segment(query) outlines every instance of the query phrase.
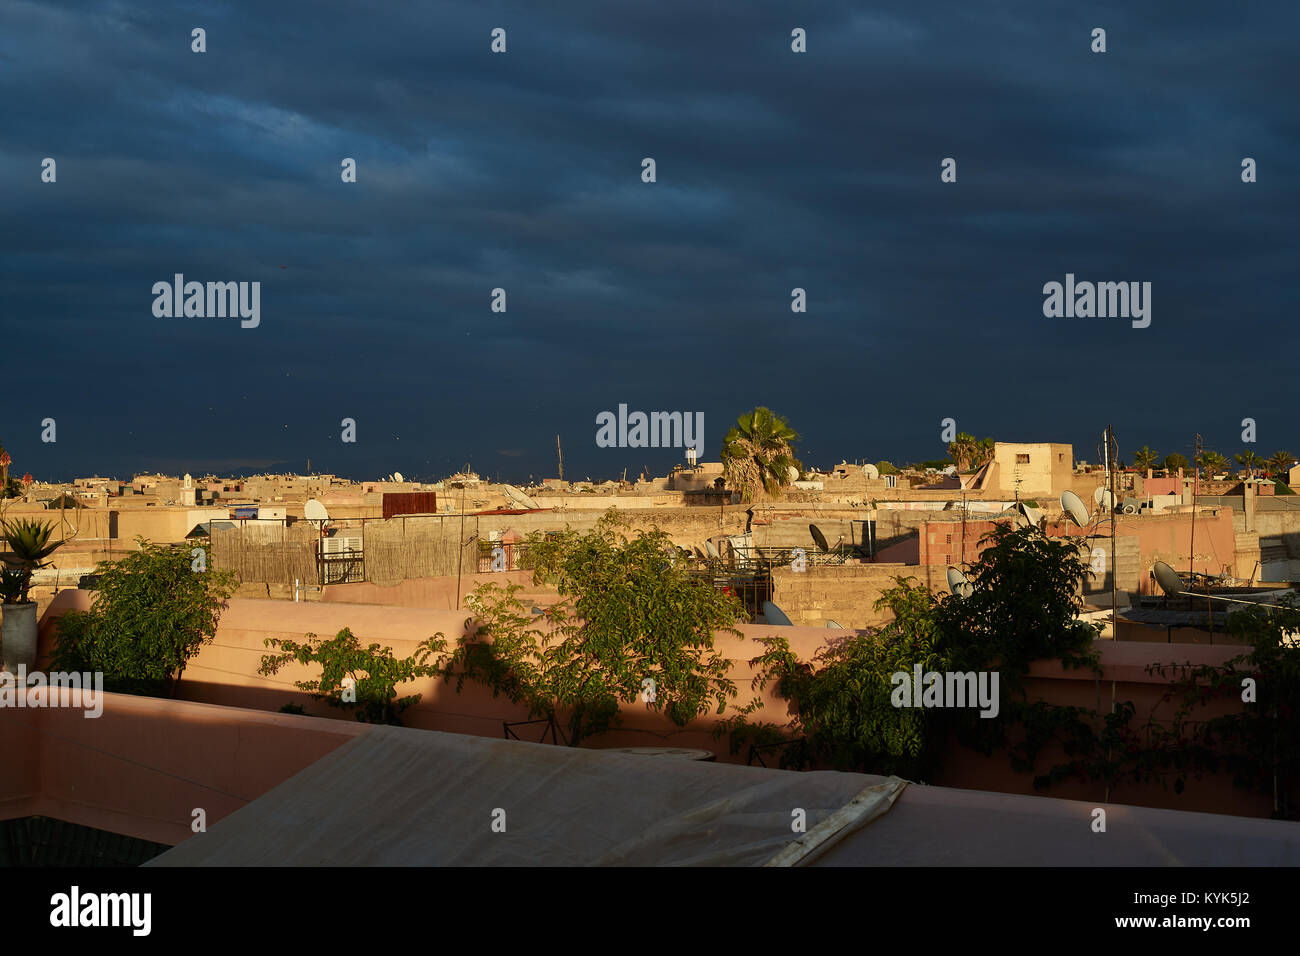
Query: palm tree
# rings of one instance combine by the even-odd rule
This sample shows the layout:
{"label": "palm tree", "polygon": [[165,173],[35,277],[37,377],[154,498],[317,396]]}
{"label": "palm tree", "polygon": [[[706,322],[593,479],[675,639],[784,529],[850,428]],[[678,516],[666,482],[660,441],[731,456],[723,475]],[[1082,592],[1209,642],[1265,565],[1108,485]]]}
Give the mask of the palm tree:
{"label": "palm tree", "polygon": [[1229,462],[1222,454],[1215,451],[1208,450],[1202,452],[1198,459],[1198,463],[1206,472],[1207,478],[1212,479],[1215,474],[1223,470]]}
{"label": "palm tree", "polygon": [[1253,478],[1255,469],[1261,465],[1263,460],[1253,451],[1248,450],[1234,456],[1235,460],[1246,468],[1247,474],[1247,479]]}
{"label": "palm tree", "polygon": [[987,436],[976,443],[976,448],[975,457],[973,463],[976,467],[980,467],[989,461],[994,457],[995,449],[995,442],[993,438]]}
{"label": "palm tree", "polygon": [[1148,446],[1144,445],[1143,447],[1134,453],[1134,463],[1139,472],[1144,472],[1155,467],[1161,458],[1156,451],[1151,450]]}
{"label": "palm tree", "polygon": [[1271,474],[1275,476],[1286,473],[1295,459],[1290,453],[1284,450],[1280,450],[1268,459],[1267,463]]}
{"label": "palm tree", "polygon": [[973,435],[961,431],[953,441],[948,444],[947,449],[949,455],[955,463],[959,471],[967,471],[978,455],[979,443]]}
{"label": "palm tree", "polygon": [[794,480],[789,473],[793,468],[796,478],[802,466],[794,456],[793,444],[799,437],[784,418],[761,406],[740,416],[736,425],[725,434],[721,457],[727,486],[741,490],[745,501],[751,501],[762,492],[775,497]]}

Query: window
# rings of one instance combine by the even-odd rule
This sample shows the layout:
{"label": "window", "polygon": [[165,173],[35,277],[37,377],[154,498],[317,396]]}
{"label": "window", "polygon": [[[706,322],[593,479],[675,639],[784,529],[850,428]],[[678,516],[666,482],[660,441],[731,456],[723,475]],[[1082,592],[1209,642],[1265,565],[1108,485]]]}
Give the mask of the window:
{"label": "window", "polygon": [[1030,460],[1029,454],[1017,454],[1016,459],[1016,464],[1028,464]]}

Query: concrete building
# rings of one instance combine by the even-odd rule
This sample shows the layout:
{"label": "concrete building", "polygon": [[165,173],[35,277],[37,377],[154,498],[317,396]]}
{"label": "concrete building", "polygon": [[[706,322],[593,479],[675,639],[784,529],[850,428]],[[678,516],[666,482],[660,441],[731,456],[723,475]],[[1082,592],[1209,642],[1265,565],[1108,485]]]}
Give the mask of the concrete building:
{"label": "concrete building", "polygon": [[1007,497],[1055,499],[1062,492],[1071,488],[1073,477],[1073,453],[1071,444],[996,442],[987,486],[994,494]]}

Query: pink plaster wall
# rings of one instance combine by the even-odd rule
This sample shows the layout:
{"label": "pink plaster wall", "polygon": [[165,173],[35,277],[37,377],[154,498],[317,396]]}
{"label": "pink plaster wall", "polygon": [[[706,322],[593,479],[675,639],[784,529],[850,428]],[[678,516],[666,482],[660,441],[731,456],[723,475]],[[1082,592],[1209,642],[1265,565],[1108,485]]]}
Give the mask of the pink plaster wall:
{"label": "pink plaster wall", "polygon": [[[296,665],[269,679],[256,673],[268,637],[331,636],[346,625],[362,639],[390,646],[399,657],[409,655],[419,641],[440,631],[451,640],[466,632],[470,617],[465,612],[360,605],[234,599],[223,616],[216,640],[193,659],[176,691],[185,700],[274,712],[287,702],[301,703],[312,714],[342,718],[342,712],[313,701],[293,686],[292,681],[315,675]],[[1146,663],[1174,660],[1216,663],[1241,652],[1241,648],[1100,641],[1096,646],[1108,671],[1100,684],[1091,675],[1047,664],[1036,666],[1031,687],[1045,699],[1060,704],[1110,705],[1110,681],[1115,680],[1118,700],[1134,699],[1141,717],[1155,707],[1164,688],[1159,678],[1144,673]],[[503,733],[502,722],[527,719],[526,711],[480,686],[466,683],[463,692],[437,678],[424,678],[399,687],[399,694],[421,693],[422,700],[402,716],[408,727],[497,737]],[[721,761],[744,762],[745,753],[731,758],[726,741],[713,739],[714,717],[701,718],[682,729],[639,701],[623,709],[624,726],[587,744],[594,747],[666,745],[714,750]],[[1195,782],[1187,795],[1178,796],[1155,785],[1122,787],[1110,799],[1140,805],[1267,816],[1269,801],[1247,795],[1222,781]],[[751,659],[763,650],[754,638],[779,633],[802,659],[810,660],[832,635],[822,628],[743,625],[740,638],[720,633],[715,645],[731,662],[730,673],[744,702],[753,696]],[[1005,754],[989,760],[963,748],[953,752],[941,780],[929,782],[958,787],[1033,794],[1032,776],[1012,772]],[[786,724],[789,705],[767,690],[763,709],[752,719]],[[1048,794],[1101,801],[1105,795],[1098,784],[1049,789]],[[200,759],[207,745],[186,743],[184,733],[178,739],[174,760]],[[129,710],[118,716],[119,742],[125,744],[136,731],[129,730]],[[517,729],[521,739],[540,739],[540,727]],[[62,799],[66,788],[54,787],[47,792]],[[206,721],[220,723],[218,707]],[[24,794],[14,790],[6,798],[19,801]],[[337,722],[343,726],[360,727],[346,718]],[[67,597],[64,602],[79,604],[84,598]]]}

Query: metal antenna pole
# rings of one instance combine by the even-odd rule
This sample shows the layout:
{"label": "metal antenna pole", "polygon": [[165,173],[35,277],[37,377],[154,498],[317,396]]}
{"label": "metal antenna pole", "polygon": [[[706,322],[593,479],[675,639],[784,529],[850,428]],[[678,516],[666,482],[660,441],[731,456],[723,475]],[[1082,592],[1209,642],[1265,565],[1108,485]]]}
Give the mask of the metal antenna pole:
{"label": "metal antenna pole", "polygon": [[1118,630],[1117,575],[1116,551],[1117,523],[1115,511],[1118,501],[1116,490],[1116,473],[1118,462],[1112,425],[1107,427],[1107,454],[1110,474],[1111,510],[1111,525],[1112,529],[1111,542],[1112,611],[1112,640],[1117,639]]}
{"label": "metal antenna pole", "polygon": [[461,579],[463,563],[464,541],[464,522],[465,514],[464,510],[465,494],[465,483],[462,482],[461,490],[462,492],[460,504],[460,528],[458,536],[458,559],[457,592],[456,609],[460,610],[461,594]]}

